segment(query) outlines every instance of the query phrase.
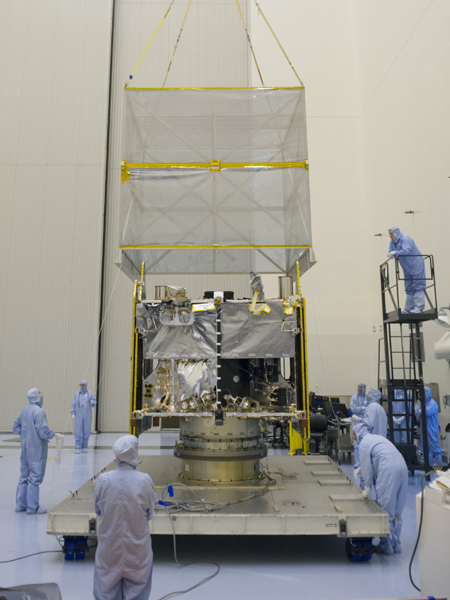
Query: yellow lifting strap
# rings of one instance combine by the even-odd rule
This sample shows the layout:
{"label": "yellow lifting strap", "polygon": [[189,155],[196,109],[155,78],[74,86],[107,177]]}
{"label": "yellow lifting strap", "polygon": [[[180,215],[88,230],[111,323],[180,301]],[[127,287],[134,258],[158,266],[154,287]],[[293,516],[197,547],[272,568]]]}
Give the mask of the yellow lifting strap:
{"label": "yellow lifting strap", "polygon": [[262,85],[264,87],[264,83],[262,77],[256,57],[254,51],[248,31],[245,21],[244,17],[239,0],[236,0],[236,2],[240,15],[244,28],[247,38],[253,57]]}
{"label": "yellow lifting strap", "polygon": [[129,81],[125,84],[125,88],[127,87],[129,82],[133,77],[135,73],[141,62],[145,56],[149,48],[156,36],[159,30],[171,9],[175,1],[176,0],[171,0],[170,4],[166,12],[149,42],[134,69],[129,77]]}
{"label": "yellow lifting strap", "polygon": [[262,16],[264,20],[274,37],[284,55],[287,60],[289,65],[292,69],[296,77],[302,86],[303,86],[303,82],[301,80],[289,58],[277,37],[271,26],[260,7],[257,1],[255,0],[254,1],[258,9],[258,13]]}
{"label": "yellow lifting strap", "polygon": [[212,160],[208,163],[131,163],[125,160],[121,161],[121,178],[122,184],[131,179],[131,175],[129,169],[199,169],[203,170],[207,169],[211,172],[219,172],[225,169],[253,169],[257,170],[266,169],[299,168],[309,171],[309,162],[306,158],[305,160],[296,162],[271,162],[249,163],[234,163],[222,162],[218,160]]}
{"label": "yellow lifting strap", "polygon": [[169,74],[170,69],[172,65],[177,48],[186,22],[187,18],[192,2],[192,0],[189,0],[189,2],[184,18],[178,37],[176,41],[176,42],[173,53],[162,87],[164,88]]}

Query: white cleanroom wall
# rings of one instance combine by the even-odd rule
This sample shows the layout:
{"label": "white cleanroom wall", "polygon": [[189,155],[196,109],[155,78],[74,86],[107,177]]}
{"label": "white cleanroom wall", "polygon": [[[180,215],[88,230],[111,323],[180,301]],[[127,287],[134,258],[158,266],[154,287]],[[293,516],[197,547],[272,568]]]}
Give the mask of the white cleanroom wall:
{"label": "white cleanroom wall", "polygon": [[[385,257],[388,241],[386,226],[397,226],[415,240],[422,253],[434,255],[438,301],[439,306],[448,306],[450,298],[450,271],[448,263],[450,252],[449,224],[450,220],[450,144],[450,113],[449,109],[450,83],[450,3],[444,0],[401,2],[403,10],[395,3],[384,3],[390,21],[404,27],[405,14],[415,14],[402,46],[397,45],[395,59],[385,64],[376,86],[370,86],[363,74],[367,69],[361,67],[361,149],[364,160],[364,187],[367,209],[367,245],[369,263],[377,265]],[[424,323],[425,354],[424,381],[438,382],[441,401],[441,435],[445,435],[445,426],[450,420],[450,409],[443,406],[442,397],[450,393],[450,368],[447,360],[437,360],[434,356],[434,345],[444,334],[446,330],[432,322]],[[373,33],[359,40],[361,61],[374,63],[376,40]],[[378,10],[361,3],[357,7],[357,18],[362,27],[378,18]],[[372,321],[379,315],[378,297],[374,295],[371,304]],[[378,273],[371,269],[369,287],[375,290],[378,285]],[[379,42],[380,56],[384,62],[382,46]],[[384,237],[374,237],[377,232],[382,232]]]}
{"label": "white cleanroom wall", "polygon": [[[102,431],[123,431],[129,427],[130,370],[133,282],[114,265],[118,257],[120,244],[119,203],[121,180],[121,152],[123,87],[167,9],[169,1],[144,0],[138,4],[119,0],[116,4],[116,21],[114,51],[107,218],[104,284],[104,312],[109,305],[104,324],[102,347],[99,426]],[[167,81],[167,87],[208,87],[221,86],[240,87],[249,85],[248,46],[235,0],[193,0]],[[134,87],[162,87],[189,0],[182,0],[175,3],[130,84]],[[185,285],[190,295],[197,297],[212,286],[206,284],[207,277],[191,275],[165,277],[160,275],[146,277],[147,296],[152,297],[155,285]],[[248,275],[216,277],[210,283],[242,294],[248,285]],[[246,19],[247,17],[247,1],[240,1]]]}
{"label": "white cleanroom wall", "polygon": [[[317,382],[319,393],[352,394],[358,381],[364,381],[370,386],[377,386],[377,342],[381,335],[381,304],[379,266],[386,258],[388,243],[387,228],[396,225],[414,238],[422,252],[435,254],[439,305],[448,305],[450,297],[448,222],[450,215],[448,167],[450,122],[448,99],[450,95],[450,3],[445,0],[353,0],[323,0],[313,3],[306,0],[279,0],[275,3],[259,0],[260,4],[305,84],[311,185],[312,234],[318,263],[303,278],[303,290],[307,303],[311,390]],[[255,8],[252,13],[252,37],[263,74],[277,85],[292,85],[296,81],[287,64],[280,68],[283,58],[274,41],[271,46],[263,41],[263,23]],[[433,345],[445,331],[431,322],[424,326],[426,345],[425,379],[439,383],[441,396],[450,393],[450,371],[448,363],[434,359]],[[259,80],[253,69],[253,82]],[[414,215],[404,213],[413,209]]]}
{"label": "white cleanroom wall", "polygon": [[[326,393],[353,393],[358,379],[376,386],[376,351],[381,315],[378,267],[387,254],[386,228],[396,224],[414,237],[421,251],[435,254],[439,303],[449,305],[450,289],[447,266],[449,209],[449,57],[450,3],[446,0],[258,0],[306,86],[311,188],[312,232],[318,263],[303,279],[303,291],[307,300],[311,389]],[[3,398],[0,407],[0,430],[11,430],[12,422],[26,402],[26,391],[35,385],[43,389],[50,426],[63,429],[71,399],[92,355],[86,379],[95,388],[102,229],[111,18],[111,0],[33,3],[17,0],[2,4],[0,70],[1,135],[0,154],[2,217],[0,221],[0,383]],[[104,314],[117,278],[117,283],[105,322],[101,371],[101,428],[125,430],[128,414],[132,282],[113,265],[117,255],[123,85],[168,6],[167,0],[134,3],[116,0],[116,29],[104,289]],[[250,85],[248,50],[240,21],[228,15],[235,3],[193,1],[191,12],[166,85]],[[266,85],[296,85],[296,79],[251,1],[242,4],[245,11],[251,6],[250,32]],[[187,3],[176,1],[171,17],[163,26],[137,74],[151,85],[162,84]],[[433,359],[433,345],[445,331],[431,323],[425,326],[426,352],[425,377],[439,383],[441,394],[450,393],[449,363]],[[203,278],[178,281],[197,296],[207,287]],[[224,286],[243,296],[249,280],[244,275],[239,282],[226,280]],[[219,10],[219,28],[207,27],[207,35],[200,35],[200,28],[213,21],[212,10]],[[269,296],[276,295],[276,278],[264,280]],[[147,281],[148,294],[161,278],[152,275]],[[223,50],[212,55],[208,50],[215,41]]]}
{"label": "white cleanroom wall", "polygon": [[104,198],[106,133],[112,0],[80,0],[76,2],[15,0],[1,3],[0,104],[0,166],[2,215],[0,222],[0,383],[2,398],[0,405],[0,430],[11,431],[14,420],[27,403],[26,392],[35,385],[43,392],[45,409],[50,427],[62,432],[66,425],[73,430],[69,414],[71,401],[81,379],[85,376],[91,389],[95,389],[97,369],[96,358],[99,303],[103,204]]}
{"label": "white cleanroom wall", "polygon": [[[362,189],[359,122],[357,117],[358,89],[353,1],[322,0],[318,2],[279,0],[276,4],[262,0],[259,4],[305,85],[311,194],[312,236],[317,263],[302,279],[302,290],[307,307],[309,373],[310,389],[322,394],[352,394],[357,381],[361,379],[375,386],[376,367],[371,361],[376,342],[367,319],[367,305],[370,301],[365,260],[365,206]],[[255,51],[265,78],[280,86],[295,85],[295,76],[256,9],[252,13],[252,33]],[[253,69],[253,82],[257,82],[257,75]]]}

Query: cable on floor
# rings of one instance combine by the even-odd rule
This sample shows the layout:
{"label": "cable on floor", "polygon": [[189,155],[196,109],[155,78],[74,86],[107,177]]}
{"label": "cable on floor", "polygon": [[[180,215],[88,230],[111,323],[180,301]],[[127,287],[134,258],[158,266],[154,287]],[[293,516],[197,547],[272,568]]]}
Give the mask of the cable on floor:
{"label": "cable on floor", "polygon": [[[276,480],[272,478],[268,469],[261,473],[260,479],[267,478],[269,482],[261,491],[234,502],[223,503],[213,502],[207,502],[200,498],[194,490],[188,486],[179,482],[170,484],[165,487],[162,493],[162,499],[156,506],[157,510],[165,510],[170,521],[172,529],[175,562],[182,567],[198,565],[210,565],[216,567],[216,571],[211,575],[205,578],[198,583],[186,590],[170,592],[157,600],[164,600],[179,595],[185,594],[205,584],[210,581],[218,575],[220,571],[220,565],[212,562],[190,563],[183,563],[178,560],[175,529],[173,520],[171,515],[182,511],[189,512],[195,512],[202,511],[213,512],[228,506],[244,502],[256,497],[261,496],[270,491],[270,486],[276,484]],[[165,500],[166,492],[173,496],[173,485],[180,486],[187,489],[198,499],[187,502],[182,502],[175,500]]]}
{"label": "cable on floor", "polygon": [[412,556],[409,565],[409,576],[411,583],[416,590],[420,592],[421,590],[414,582],[412,575],[412,565],[418,546],[421,534],[423,521],[424,499],[424,485],[423,483],[425,478],[432,474],[438,474],[447,471],[450,467],[450,463],[439,470],[440,471],[433,470],[426,473],[421,477],[420,486],[421,484],[421,500],[420,519],[417,537]]}
{"label": "cable on floor", "polygon": [[41,554],[48,553],[59,553],[62,551],[58,550],[53,550],[51,551],[42,551],[24,556],[4,561],[0,561],[0,564],[3,564],[12,562],[20,560],[34,556]]}

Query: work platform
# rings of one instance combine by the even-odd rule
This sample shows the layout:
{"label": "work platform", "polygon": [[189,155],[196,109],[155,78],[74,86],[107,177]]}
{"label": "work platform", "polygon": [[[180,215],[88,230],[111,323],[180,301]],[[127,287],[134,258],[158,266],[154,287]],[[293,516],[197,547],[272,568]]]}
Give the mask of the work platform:
{"label": "work platform", "polygon": [[432,321],[438,319],[437,308],[432,308],[416,314],[412,313],[402,314],[401,309],[399,309],[389,312],[384,315],[384,323],[389,324],[413,324],[420,323],[426,321]]}
{"label": "work platform", "polygon": [[[235,485],[221,484],[196,485],[185,481],[205,502],[236,503],[213,512],[201,511],[193,513],[177,512],[173,522],[176,534],[201,535],[334,535],[347,538],[366,538],[389,535],[388,514],[373,501],[362,499],[360,489],[328,456],[271,456],[266,464],[271,477],[276,481],[265,494],[245,501],[248,496],[264,491],[268,482],[267,477],[252,484]],[[65,500],[48,512],[47,534],[62,536],[97,536],[97,518],[94,508],[94,490],[97,478],[101,473],[115,468],[115,462],[111,462],[108,466]],[[173,483],[174,500],[182,502],[199,499],[179,484],[183,481],[178,478],[180,460],[173,456],[143,456],[138,467],[140,471],[151,474],[160,500],[165,487]],[[172,525],[165,510],[162,506],[149,524],[152,535],[172,534]]]}

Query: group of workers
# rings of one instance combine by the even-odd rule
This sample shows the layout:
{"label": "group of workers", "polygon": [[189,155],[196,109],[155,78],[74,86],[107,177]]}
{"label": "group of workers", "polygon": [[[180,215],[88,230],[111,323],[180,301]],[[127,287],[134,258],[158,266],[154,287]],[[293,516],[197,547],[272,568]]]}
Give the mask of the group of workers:
{"label": "group of workers", "polygon": [[[148,521],[152,519],[157,498],[155,488],[149,475],[135,470],[138,464],[138,439],[132,435],[125,435],[114,443],[113,448],[118,469],[100,474],[95,487],[95,511],[100,519],[98,530],[98,546],[96,552],[94,578],[94,596],[96,600],[114,600],[125,599],[148,600],[151,589],[153,556]],[[23,409],[13,425],[13,432],[21,436],[20,476],[16,494],[16,512],[26,512],[30,515],[47,513],[39,504],[39,487],[43,480],[46,467],[49,439],[61,440],[64,436],[49,429],[43,407],[43,395],[36,387],[27,392],[29,404]],[[82,381],[72,403],[71,414],[74,419],[75,453],[87,452],[89,435],[91,430],[92,408],[97,404],[94,396],[87,388],[87,381]]]}
{"label": "group of workers", "polygon": [[[115,442],[113,448],[116,458],[117,469],[100,475],[95,486],[95,512],[100,518],[94,577],[94,596],[96,600],[115,600],[121,598],[148,600],[151,591],[153,557],[148,522],[152,517],[157,499],[154,485],[149,475],[136,471],[138,463],[138,438],[127,434]],[[390,535],[380,539],[379,552],[389,554],[401,552],[401,516],[405,504],[408,472],[404,459],[392,442],[387,439],[387,415],[380,403],[381,393],[372,387],[366,396],[366,384],[360,383],[350,401],[352,415],[355,467],[355,478],[359,477],[363,497],[368,498],[373,488],[377,502],[389,515]],[[21,439],[20,476],[16,494],[16,512],[41,515],[47,511],[39,506],[39,486],[44,478],[49,440],[64,436],[49,429],[43,407],[43,395],[36,387],[28,392],[29,405],[24,408],[14,423],[13,430]],[[388,258],[398,258],[404,272],[406,301],[403,313],[418,313],[424,310],[425,271],[424,260],[413,240],[396,227],[389,229],[390,241]],[[83,379],[73,399],[70,411],[74,424],[75,454],[86,453],[92,424],[92,408],[96,406],[96,399]],[[438,441],[438,408],[429,387],[425,387],[427,434],[430,462],[441,466],[442,459]],[[395,399],[393,403],[394,443],[405,441],[404,432],[411,429],[412,399],[404,397],[404,390],[395,390]],[[414,414],[421,427],[421,449],[423,444],[421,407],[419,403]],[[409,428],[404,424],[408,418]]]}
{"label": "group of workers", "polygon": [[[63,435],[50,430],[48,426],[45,412],[42,408],[44,398],[38,388],[32,388],[27,395],[29,403],[21,412],[13,426],[13,433],[18,434],[21,441],[20,476],[16,494],[16,512],[27,512],[27,514],[44,514],[48,511],[39,506],[39,487],[42,483],[45,473],[48,450],[48,443],[51,439],[62,440]],[[92,420],[92,409],[96,404],[96,400],[92,392],[88,391],[86,381],[82,380],[79,386],[79,390],[74,396],[71,407],[71,415],[74,421],[75,453],[87,452]]]}
{"label": "group of workers", "polygon": [[[354,474],[360,485],[363,497],[368,498],[371,492],[375,494],[374,498],[389,515],[390,535],[380,539],[378,551],[385,554],[401,553],[400,535],[402,526],[401,517],[405,502],[408,479],[408,471],[404,458],[391,441],[387,440],[387,415],[380,403],[382,395],[380,391],[372,388],[367,395],[365,383],[358,383],[357,392],[350,400],[350,408],[352,415],[347,421],[353,423],[354,465]],[[427,438],[430,464],[442,466],[442,457],[438,439],[438,405],[432,398],[432,389],[424,385],[425,394]],[[403,442],[403,433],[408,429],[403,421],[408,418],[410,423],[412,416],[412,406],[407,410],[406,404],[412,405],[412,401],[404,398],[404,390],[395,390],[395,400],[392,404],[394,428],[394,443]],[[423,453],[423,422],[420,403],[414,413],[420,427],[420,447]]]}

